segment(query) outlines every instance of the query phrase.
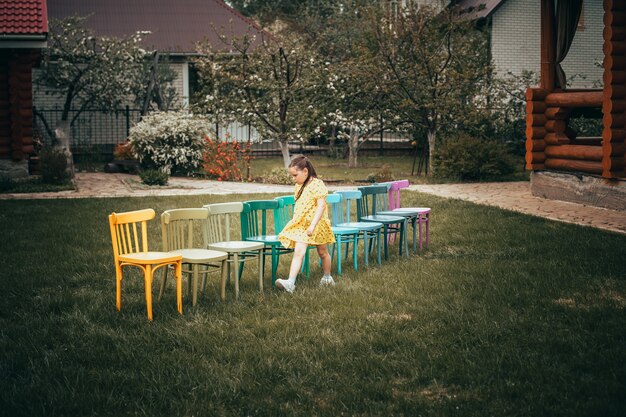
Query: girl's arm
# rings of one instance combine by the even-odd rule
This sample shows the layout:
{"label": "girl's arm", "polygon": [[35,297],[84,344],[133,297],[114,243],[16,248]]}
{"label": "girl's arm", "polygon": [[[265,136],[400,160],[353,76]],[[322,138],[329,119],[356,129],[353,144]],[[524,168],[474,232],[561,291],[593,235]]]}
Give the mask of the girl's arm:
{"label": "girl's arm", "polygon": [[317,199],[317,208],[313,219],[310,226],[309,227],[306,231],[307,235],[310,236],[313,234],[314,230],[321,218],[323,214],[324,210],[326,206],[326,201],[325,196],[321,198]]}

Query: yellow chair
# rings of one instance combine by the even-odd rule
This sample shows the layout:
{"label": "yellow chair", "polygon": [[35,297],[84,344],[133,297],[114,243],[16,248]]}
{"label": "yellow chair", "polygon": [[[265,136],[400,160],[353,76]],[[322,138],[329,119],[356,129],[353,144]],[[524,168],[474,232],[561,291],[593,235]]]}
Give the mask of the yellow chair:
{"label": "yellow chair", "polygon": [[[207,208],[183,208],[164,211],[161,216],[161,223],[163,251],[182,255],[183,272],[190,276],[188,292],[192,294],[192,306],[196,306],[198,287],[198,278],[201,273],[203,278],[202,289],[204,293],[208,273],[215,272],[221,269],[221,282],[226,280],[227,263],[228,253],[220,251],[199,248],[194,245],[194,232],[198,229],[202,229],[203,241],[203,248],[207,246],[206,223],[209,213]],[[159,301],[162,297],[167,277],[167,269],[164,274],[159,295]],[[200,271],[200,266],[205,267]],[[199,228],[193,227],[199,225]]]}
{"label": "yellow chair", "polygon": [[123,275],[122,268],[126,266],[136,266],[144,271],[145,293],[147,308],[148,319],[152,321],[152,284],[154,273],[157,269],[170,265],[174,265],[175,269],[177,300],[177,310],[182,315],[182,256],[178,254],[159,252],[152,252],[148,251],[147,221],[155,218],[155,212],[151,209],[140,210],[122,213],[112,213],[109,217],[109,222],[113,248],[116,273],[116,304],[119,312],[121,308],[121,287]]}

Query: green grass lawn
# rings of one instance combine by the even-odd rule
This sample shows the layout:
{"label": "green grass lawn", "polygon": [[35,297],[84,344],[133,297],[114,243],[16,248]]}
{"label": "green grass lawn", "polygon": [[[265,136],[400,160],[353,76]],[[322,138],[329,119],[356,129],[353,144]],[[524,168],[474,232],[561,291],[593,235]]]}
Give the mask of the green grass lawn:
{"label": "green grass lawn", "polygon": [[[183,317],[177,314],[172,279],[162,303],[154,303],[154,322],[147,321],[142,280],[135,272],[124,280],[122,313],[115,310],[115,282],[107,214],[152,206],[160,215],[165,209],[260,197],[256,195],[60,200],[0,201],[0,225],[3,292],[0,301],[0,416],[238,416],[242,415],[351,416],[625,416],[626,404],[626,236],[477,205],[408,192],[402,197],[406,205],[432,206],[431,247],[421,254],[399,259],[397,252],[383,265],[353,271],[348,261],[336,288],[319,288],[320,268],[313,265],[311,282],[300,281],[292,296],[268,288],[260,295],[252,265],[246,267],[239,301],[234,301],[230,287],[227,302],[220,302],[216,274],[194,310],[185,292]],[[161,245],[157,220],[150,227],[153,250]],[[278,275],[286,275],[290,257],[282,257]]]}

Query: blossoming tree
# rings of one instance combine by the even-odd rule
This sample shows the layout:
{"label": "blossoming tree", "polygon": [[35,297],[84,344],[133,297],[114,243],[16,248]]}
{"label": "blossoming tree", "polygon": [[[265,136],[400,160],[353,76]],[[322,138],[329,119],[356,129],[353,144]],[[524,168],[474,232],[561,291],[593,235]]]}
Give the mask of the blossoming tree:
{"label": "blossoming tree", "polygon": [[[51,19],[48,46],[44,51],[41,75],[38,82],[51,88],[50,92],[63,98],[63,104],[61,118],[54,129],[54,135],[59,147],[66,151],[71,165],[70,145],[71,141],[71,126],[82,112],[89,109],[113,109],[132,98],[131,93],[138,89],[136,83],[141,80],[142,62],[147,53],[139,47],[140,34],[121,39],[95,36],[92,32],[84,27],[85,17],[70,17],[62,20]],[[72,119],[69,118],[71,110],[75,110]]]}
{"label": "blossoming tree", "polygon": [[220,121],[231,122],[249,123],[260,133],[261,137],[276,141],[280,146],[285,166],[290,163],[289,142],[297,140],[304,141],[309,139],[322,122],[323,116],[323,95],[319,92],[326,87],[325,80],[328,74],[325,63],[315,54],[315,49],[306,47],[292,39],[288,42],[268,38],[257,40],[253,37],[246,36],[238,39],[222,38],[234,53],[222,54],[213,52],[210,44],[200,45],[197,66],[203,85],[201,98],[196,105],[203,111],[211,114]]}

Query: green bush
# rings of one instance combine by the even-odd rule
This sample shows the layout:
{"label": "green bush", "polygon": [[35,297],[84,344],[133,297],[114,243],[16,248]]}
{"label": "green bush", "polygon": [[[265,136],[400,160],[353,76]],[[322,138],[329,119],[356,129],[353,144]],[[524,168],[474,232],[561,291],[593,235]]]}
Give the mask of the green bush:
{"label": "green bush", "polygon": [[169,174],[163,171],[156,169],[149,169],[142,171],[139,175],[141,179],[144,184],[152,186],[153,185],[157,185],[162,186],[167,185],[169,178]]}
{"label": "green bush", "polygon": [[464,135],[454,139],[449,139],[440,145],[433,159],[433,172],[436,177],[463,180],[486,180],[493,179],[510,174],[514,171],[515,163],[513,156],[509,153],[506,145],[492,140],[480,139]]}
{"label": "green bush", "polygon": [[49,148],[43,148],[39,155],[40,165],[40,170],[43,183],[50,184],[63,184],[70,180],[70,174],[68,170],[67,154],[60,149],[47,147]]}
{"label": "green bush", "polygon": [[263,175],[263,182],[277,184],[293,184],[293,180],[287,170],[287,169],[281,167],[279,168],[273,168],[269,173],[265,172]]}
{"label": "green bush", "polygon": [[369,174],[366,180],[373,183],[380,182],[385,182],[394,180],[389,164],[383,164],[381,168],[374,172]]}

